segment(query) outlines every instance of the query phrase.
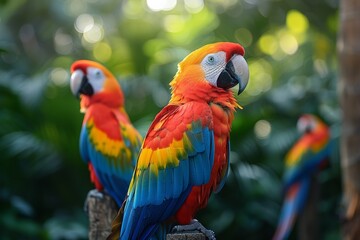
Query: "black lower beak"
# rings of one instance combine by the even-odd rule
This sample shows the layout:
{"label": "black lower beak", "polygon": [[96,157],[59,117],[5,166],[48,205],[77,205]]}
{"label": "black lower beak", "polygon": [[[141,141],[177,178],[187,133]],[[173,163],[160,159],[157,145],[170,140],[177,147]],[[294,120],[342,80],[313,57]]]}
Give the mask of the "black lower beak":
{"label": "black lower beak", "polygon": [[[224,89],[228,89],[233,87],[241,83],[241,82],[238,76],[236,75],[234,66],[232,62],[233,61],[229,61],[226,66],[224,70],[222,71],[217,80],[217,86]],[[240,86],[238,94],[242,93],[241,86]]]}
{"label": "black lower beak", "polygon": [[78,91],[78,95],[81,94],[87,95],[90,96],[94,94],[94,91],[91,85],[88,80],[87,76],[85,75],[82,79],[79,90]]}

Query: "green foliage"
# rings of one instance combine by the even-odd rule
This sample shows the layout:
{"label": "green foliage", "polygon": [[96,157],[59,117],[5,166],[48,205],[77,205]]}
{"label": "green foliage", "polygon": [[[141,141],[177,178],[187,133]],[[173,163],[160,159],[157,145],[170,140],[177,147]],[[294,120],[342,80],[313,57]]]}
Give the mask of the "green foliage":
{"label": "green foliage", "polygon": [[[2,154],[0,165],[0,239],[87,239],[87,218],[82,209],[86,194],[92,188],[86,166],[79,157],[78,141],[82,117],[79,111],[79,102],[71,94],[69,88],[69,68],[72,62],[82,58],[95,60],[104,63],[118,78],[126,95],[126,108],[132,120],[143,135],[157,112],[166,104],[170,96],[168,83],[176,72],[178,62],[191,51],[204,44],[216,41],[235,41],[244,45],[250,69],[250,82],[248,88],[238,99],[244,110],[239,110],[236,114],[231,133],[231,170],[223,191],[210,199],[208,207],[200,212],[198,218],[207,226],[215,231],[218,239],[270,239],[275,229],[281,204],[281,182],[284,156],[297,137],[296,120],[302,113],[309,112],[317,114],[332,126],[334,149],[330,167],[319,175],[322,188],[319,212],[322,239],[336,239],[339,235],[338,211],[341,192],[338,145],[339,129],[339,110],[336,91],[337,66],[335,52],[338,11],[336,0],[318,1],[258,1],[252,0],[236,1],[232,0],[136,1],[92,0],[8,1],[0,1],[0,125],[0,147]],[[154,3],[169,3],[168,10],[154,11]],[[296,240],[296,231],[291,237]]]}

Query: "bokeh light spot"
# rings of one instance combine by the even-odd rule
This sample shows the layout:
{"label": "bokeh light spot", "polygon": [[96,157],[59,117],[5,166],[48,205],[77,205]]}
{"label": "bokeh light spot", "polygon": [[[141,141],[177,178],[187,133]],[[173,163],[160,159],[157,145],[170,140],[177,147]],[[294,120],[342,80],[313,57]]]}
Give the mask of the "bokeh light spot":
{"label": "bokeh light spot", "polygon": [[99,61],[104,62],[108,61],[111,57],[112,53],[112,50],[108,43],[102,42],[100,42],[95,45],[93,49],[93,54],[95,58]]}
{"label": "bokeh light spot", "polygon": [[87,14],[80,14],[82,15],[78,16],[76,20],[74,25],[76,30],[80,33],[83,33],[89,29],[91,29],[94,25],[94,19],[91,15]]}
{"label": "bokeh light spot", "polygon": [[184,0],[186,10],[191,13],[197,13],[201,11],[204,7],[204,1],[202,0]]}
{"label": "bokeh light spot", "polygon": [[257,138],[261,139],[265,139],[270,136],[271,130],[271,125],[268,121],[264,120],[261,120],[257,121],[254,127],[254,131]]}
{"label": "bokeh light spot", "polygon": [[169,11],[176,7],[177,1],[177,0],[147,0],[146,2],[149,9],[153,11]]}
{"label": "bokeh light spot", "polygon": [[102,26],[98,24],[96,24],[91,27],[91,28],[86,31],[85,31],[83,36],[86,41],[90,43],[96,43],[102,40],[104,35],[104,31]]}
{"label": "bokeh light spot", "polygon": [[54,38],[54,43],[56,52],[60,54],[66,55],[71,53],[73,49],[73,41],[71,35],[64,33],[62,29],[58,29],[55,33]]}
{"label": "bokeh light spot", "polygon": [[278,47],[278,42],[276,38],[272,35],[266,34],[264,34],[260,39],[258,43],[258,45],[261,51],[266,54],[271,55],[275,53],[277,51]]}
{"label": "bokeh light spot", "polygon": [[291,55],[295,53],[298,49],[298,43],[296,39],[292,34],[286,33],[282,33],[280,37],[279,45],[282,50],[283,51],[287,54]]}
{"label": "bokeh light spot", "polygon": [[293,32],[299,34],[303,33],[307,30],[309,25],[308,20],[305,15],[304,16],[301,12],[294,10],[292,10],[288,12],[286,19],[286,24],[289,29]]}
{"label": "bokeh light spot", "polygon": [[69,75],[67,71],[65,69],[61,68],[54,68],[50,73],[50,78],[53,83],[57,86],[63,87],[68,85],[69,83]]}

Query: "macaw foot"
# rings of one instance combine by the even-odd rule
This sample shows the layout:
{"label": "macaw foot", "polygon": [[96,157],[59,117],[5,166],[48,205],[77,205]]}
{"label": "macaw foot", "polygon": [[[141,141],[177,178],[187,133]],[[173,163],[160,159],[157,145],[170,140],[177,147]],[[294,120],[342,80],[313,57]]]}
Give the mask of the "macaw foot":
{"label": "macaw foot", "polygon": [[94,190],[90,190],[87,195],[84,205],[84,210],[87,214],[88,212],[88,204],[89,198],[95,198],[102,199],[104,198],[104,194],[96,189],[92,189]]}
{"label": "macaw foot", "polygon": [[216,240],[215,233],[211,230],[206,229],[198,220],[194,219],[187,225],[177,225],[172,228],[172,233],[180,233],[196,231],[202,233],[210,240]]}

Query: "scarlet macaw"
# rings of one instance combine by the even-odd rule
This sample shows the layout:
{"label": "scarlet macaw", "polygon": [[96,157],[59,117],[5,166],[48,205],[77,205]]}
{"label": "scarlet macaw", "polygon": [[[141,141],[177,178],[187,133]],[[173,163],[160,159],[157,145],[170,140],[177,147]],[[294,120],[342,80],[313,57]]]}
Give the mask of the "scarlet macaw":
{"label": "scarlet macaw", "polygon": [[284,189],[285,197],[281,211],[279,222],[273,240],[280,240],[287,239],[291,231],[297,217],[304,207],[306,203],[308,195],[311,177],[327,163],[330,152],[330,132],[328,126],[317,117],[309,114],[305,114],[299,118],[297,126],[298,130],[303,133],[302,137],[298,140],[288,153],[285,159]]}
{"label": "scarlet macaw", "polygon": [[97,190],[101,191],[105,189],[120,207],[126,195],[141,144],[142,138],[130,121],[124,107],[124,97],[120,86],[111,72],[100,64],[92,61],[84,60],[78,60],[71,67],[71,89],[73,94],[80,97],[81,101],[81,111],[85,113],[82,126],[80,138],[80,151],[82,158],[88,165],[91,181],[94,183]]}
{"label": "scarlet macaw", "polygon": [[108,239],[150,239],[164,222],[173,222],[183,225],[197,222],[193,219],[198,210],[205,207],[212,192],[219,192],[223,186],[229,169],[229,157],[230,147],[229,136],[235,109],[240,107],[237,103],[230,88],[240,84],[238,95],[245,89],[249,78],[248,67],[244,57],[244,48],[239,44],[227,42],[221,42],[203,46],[190,54],[178,65],[178,71],[170,84],[172,93],[169,103],[157,115],[151,125],[145,138],[128,192],[128,196],[119,212],[118,216],[113,224],[113,232]]}

